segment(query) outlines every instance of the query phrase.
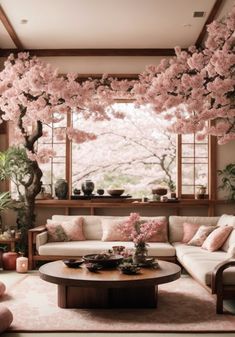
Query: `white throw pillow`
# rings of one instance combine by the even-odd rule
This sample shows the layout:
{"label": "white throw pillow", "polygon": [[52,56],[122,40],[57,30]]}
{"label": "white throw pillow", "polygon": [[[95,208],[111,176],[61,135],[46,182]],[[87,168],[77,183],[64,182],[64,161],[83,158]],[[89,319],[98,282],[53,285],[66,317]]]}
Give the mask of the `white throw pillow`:
{"label": "white throw pillow", "polygon": [[235,226],[235,217],[234,215],[230,215],[224,214],[221,216],[220,217],[217,223],[217,226],[227,226],[225,225]]}
{"label": "white throw pillow", "polygon": [[227,258],[231,259],[235,259],[235,243],[234,245],[230,247],[227,254]]}

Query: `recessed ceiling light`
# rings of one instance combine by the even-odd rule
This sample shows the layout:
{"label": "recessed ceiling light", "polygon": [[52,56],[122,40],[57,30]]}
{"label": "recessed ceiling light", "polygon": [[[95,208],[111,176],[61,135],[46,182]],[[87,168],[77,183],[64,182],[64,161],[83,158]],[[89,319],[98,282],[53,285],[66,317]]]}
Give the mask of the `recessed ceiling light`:
{"label": "recessed ceiling light", "polygon": [[204,16],[205,14],[205,12],[203,11],[197,11],[193,12],[193,17],[200,18]]}
{"label": "recessed ceiling light", "polygon": [[23,24],[27,24],[28,22],[28,20],[26,19],[21,19],[20,23]]}

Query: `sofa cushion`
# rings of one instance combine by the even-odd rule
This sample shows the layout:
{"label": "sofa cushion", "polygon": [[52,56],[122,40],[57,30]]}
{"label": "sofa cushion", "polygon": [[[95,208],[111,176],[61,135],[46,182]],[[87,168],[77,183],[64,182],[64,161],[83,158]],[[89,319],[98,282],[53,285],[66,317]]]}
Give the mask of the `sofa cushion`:
{"label": "sofa cushion", "polygon": [[228,252],[230,248],[231,247],[235,245],[235,227],[231,232],[227,239],[226,240],[221,248],[223,251]]}
{"label": "sofa cushion", "polygon": [[[223,226],[230,225],[234,227],[234,229],[235,231],[235,216],[231,215],[223,214],[219,219],[217,225],[219,226]],[[229,248],[232,244],[235,244],[235,232],[234,230],[229,236],[225,242],[224,243],[221,249],[224,251],[228,252]]]}
{"label": "sofa cushion", "polygon": [[76,241],[85,240],[85,238],[83,232],[83,225],[84,221],[83,217],[75,217],[77,218],[70,219],[66,221],[60,221],[52,220],[48,219],[47,222],[46,227],[48,231],[48,241],[54,242],[63,241]]}
{"label": "sofa cushion", "polygon": [[[105,250],[112,249],[112,246],[117,246],[124,245],[128,249],[134,249],[134,245],[133,242],[125,242],[124,244],[120,241],[106,242],[99,240],[88,240],[84,241],[57,242],[53,242],[47,243],[41,246],[39,246],[38,250],[40,255],[65,256],[81,256],[94,253],[95,254]],[[175,248],[171,244],[167,243],[160,243],[152,242],[148,244],[148,252],[149,256],[166,256],[170,257],[175,256]]]}
{"label": "sofa cushion", "polygon": [[235,259],[235,244],[230,246],[228,251],[227,254],[227,258],[230,259]]}
{"label": "sofa cushion", "polygon": [[[84,220],[84,225],[83,230],[85,238],[89,240],[101,240],[102,235],[101,218],[100,216],[92,216],[86,215],[88,216],[83,216]],[[61,221],[67,221],[71,219],[73,219],[77,217],[77,215],[73,216],[69,215],[53,215],[52,218],[52,220]]]}
{"label": "sofa cushion", "polygon": [[219,226],[223,226],[230,225],[235,226],[235,216],[231,215],[223,214],[223,216],[222,214],[218,220],[217,225]]}
{"label": "sofa cushion", "polygon": [[233,228],[232,226],[219,226],[219,227],[212,231],[203,243],[202,248],[206,249],[210,251],[215,251],[222,247],[223,244],[226,240]]}
{"label": "sofa cushion", "polygon": [[121,224],[123,223],[123,219],[121,223],[120,220],[112,219],[107,219],[103,218],[101,221],[103,235],[102,233],[102,241],[131,241],[128,236],[120,231]]}
{"label": "sofa cushion", "polygon": [[[199,247],[191,246],[186,245],[188,244],[178,243],[173,244],[176,249],[176,254],[177,258],[181,264],[185,267],[187,271],[201,283],[210,286],[211,284],[211,275],[214,268],[220,263],[227,259],[227,255],[225,252],[221,251],[210,252]],[[231,267],[224,271],[224,284],[229,285],[235,285],[235,267]]]}
{"label": "sofa cushion", "polygon": [[184,243],[188,243],[193,237],[197,231],[200,226],[199,224],[193,223],[189,223],[185,222],[187,223],[183,223],[183,235],[182,242]]}
{"label": "sofa cushion", "polygon": [[207,225],[211,226],[212,225],[216,225],[219,219],[219,217],[212,217],[182,216],[170,216],[169,219],[169,241],[172,242],[181,242],[183,238],[183,223],[187,222],[190,223],[194,223],[200,225]]}
{"label": "sofa cushion", "polygon": [[188,245],[198,246],[202,246],[202,245],[211,232],[215,230],[216,227],[214,226],[207,226],[203,225],[199,227],[197,231],[193,237],[188,243]]}
{"label": "sofa cushion", "polygon": [[168,227],[167,220],[165,219],[160,219],[156,217],[156,218],[153,219],[156,220],[160,223],[159,224],[158,229],[156,233],[147,241],[149,242],[168,242]]}

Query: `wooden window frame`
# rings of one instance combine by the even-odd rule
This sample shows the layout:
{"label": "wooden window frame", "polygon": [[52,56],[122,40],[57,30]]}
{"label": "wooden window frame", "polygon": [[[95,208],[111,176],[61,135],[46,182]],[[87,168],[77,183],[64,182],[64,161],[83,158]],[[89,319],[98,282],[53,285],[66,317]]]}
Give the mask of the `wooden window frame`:
{"label": "wooden window frame", "polygon": [[[214,136],[209,135],[208,138],[208,193],[208,199],[211,200],[216,200],[217,198],[217,174],[216,176],[217,168],[217,160],[216,156],[217,150],[217,144],[216,137]],[[178,197],[181,199],[193,199],[196,197],[192,194],[182,194],[182,137],[179,133],[176,137],[178,138],[177,139],[176,145],[177,147],[176,151],[177,155],[177,162],[176,160],[177,168],[177,185],[176,189]]]}
{"label": "wooden window frame", "polygon": [[[215,136],[208,135],[208,199],[213,201],[217,200],[217,141]],[[176,185],[176,192],[179,199],[194,199],[194,195],[190,195],[182,194],[182,139],[181,135],[176,135],[176,164],[177,168]],[[69,200],[72,193],[72,142],[66,134],[65,147],[65,179],[67,180],[69,188]],[[72,124],[72,114],[68,112],[67,119],[67,127],[70,127]],[[7,124],[7,130],[4,131],[8,134],[7,141],[9,147],[9,127]],[[9,190],[10,186],[8,181],[7,186]],[[119,100],[123,102],[126,102],[126,100]]]}

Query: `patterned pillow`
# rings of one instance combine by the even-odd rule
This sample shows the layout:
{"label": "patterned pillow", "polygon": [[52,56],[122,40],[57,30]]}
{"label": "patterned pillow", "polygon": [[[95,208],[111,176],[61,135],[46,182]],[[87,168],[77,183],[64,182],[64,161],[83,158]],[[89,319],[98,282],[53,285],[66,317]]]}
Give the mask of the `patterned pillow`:
{"label": "patterned pillow", "polygon": [[193,237],[197,231],[200,226],[199,224],[195,223],[183,223],[183,236],[182,243],[188,243]]}
{"label": "patterned pillow", "polygon": [[84,221],[83,217],[78,217],[69,221],[62,221],[62,222],[51,220],[47,220],[46,229],[47,227],[48,233],[48,241],[51,242],[75,241],[81,241],[85,240],[85,237],[83,233],[83,225]]}
{"label": "patterned pillow", "polygon": [[203,242],[205,241],[207,237],[212,231],[216,229],[216,227],[214,226],[209,226],[203,225],[199,227],[197,231],[193,237],[188,243],[188,245],[197,246],[202,246]]}
{"label": "patterned pillow", "polygon": [[202,246],[202,248],[206,249],[210,251],[215,251],[222,247],[222,246],[226,240],[233,228],[233,226],[219,226],[221,227],[217,227],[214,231],[211,232],[204,242]]}

